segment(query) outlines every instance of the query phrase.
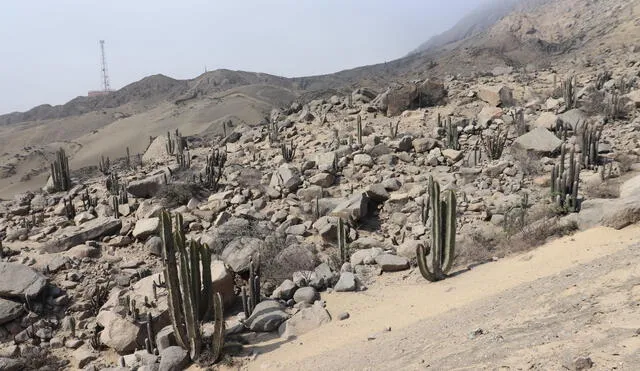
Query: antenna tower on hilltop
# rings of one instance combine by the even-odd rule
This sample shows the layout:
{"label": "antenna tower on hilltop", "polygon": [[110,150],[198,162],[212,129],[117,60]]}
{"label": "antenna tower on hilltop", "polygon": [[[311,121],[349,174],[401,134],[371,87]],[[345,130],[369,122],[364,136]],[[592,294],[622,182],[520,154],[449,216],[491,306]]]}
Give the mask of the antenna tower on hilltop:
{"label": "antenna tower on hilltop", "polygon": [[106,93],[111,91],[106,60],[105,51],[105,41],[100,39],[99,44],[100,42],[101,56],[102,78],[103,91]]}

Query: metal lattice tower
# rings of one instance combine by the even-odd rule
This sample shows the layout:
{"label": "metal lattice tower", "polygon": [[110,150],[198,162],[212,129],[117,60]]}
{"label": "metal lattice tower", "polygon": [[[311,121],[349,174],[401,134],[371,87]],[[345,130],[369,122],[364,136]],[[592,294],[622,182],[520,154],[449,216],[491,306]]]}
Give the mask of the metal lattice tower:
{"label": "metal lattice tower", "polygon": [[100,39],[99,44],[100,42],[101,54],[102,76],[102,83],[103,91],[105,92],[109,92],[111,91],[109,79],[107,66],[105,52],[105,46],[104,48],[105,41]]}

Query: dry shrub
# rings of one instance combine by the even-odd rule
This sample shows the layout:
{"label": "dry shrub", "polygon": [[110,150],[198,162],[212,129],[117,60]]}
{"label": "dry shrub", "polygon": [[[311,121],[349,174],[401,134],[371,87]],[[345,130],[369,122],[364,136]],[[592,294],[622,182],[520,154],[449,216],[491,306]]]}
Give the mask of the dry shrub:
{"label": "dry shrub", "polygon": [[618,182],[604,182],[599,184],[586,186],[584,188],[585,194],[587,199],[596,199],[594,198],[611,199],[618,198],[620,193],[619,186]]}
{"label": "dry shrub", "polygon": [[285,237],[277,232],[263,239],[265,242],[263,248],[260,252],[261,273],[264,280],[272,282],[277,285],[286,279],[291,279],[294,272],[299,271],[313,271],[318,262],[312,250],[304,245],[296,244],[291,244],[287,246]]}
{"label": "dry shrub", "polygon": [[581,107],[587,115],[592,116],[602,114],[607,110],[607,106],[605,100],[605,96],[604,92],[593,90],[587,95],[583,102]]}

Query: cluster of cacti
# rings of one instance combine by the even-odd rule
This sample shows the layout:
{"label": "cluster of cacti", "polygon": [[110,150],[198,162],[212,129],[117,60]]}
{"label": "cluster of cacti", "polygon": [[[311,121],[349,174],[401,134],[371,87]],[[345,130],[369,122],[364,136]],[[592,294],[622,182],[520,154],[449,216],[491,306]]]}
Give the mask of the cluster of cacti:
{"label": "cluster of cacti", "polygon": [[175,230],[172,231],[171,215],[166,211],[161,211],[162,258],[164,278],[168,296],[168,306],[176,340],[180,346],[188,350],[192,360],[196,360],[200,354],[203,342],[199,322],[214,317],[214,333],[211,340],[210,352],[214,362],[220,358],[224,339],[223,305],[220,293],[214,293],[211,272],[211,252],[208,246],[192,240],[187,242],[182,228],[184,220],[180,214],[175,215]]}
{"label": "cluster of cacti", "polygon": [[562,89],[565,106],[567,110],[569,110],[577,107],[577,90],[575,78],[573,76],[562,82]]}
{"label": "cluster of cacti", "polygon": [[281,143],[281,152],[283,157],[286,162],[291,162],[294,158],[297,145],[293,144],[293,139],[288,147],[286,143]]}
{"label": "cluster of cacti", "polygon": [[54,190],[58,192],[61,191],[66,191],[70,189],[71,185],[71,181],[68,158],[65,153],[64,149],[60,148],[56,154],[56,158],[52,164],[51,162],[51,175],[53,182]]}
{"label": "cluster of cacti", "polygon": [[342,264],[350,261],[349,247],[347,241],[348,232],[348,228],[345,224],[342,218],[339,218],[338,223],[337,239],[339,252],[340,252],[340,257]]}
{"label": "cluster of cacti", "polygon": [[85,211],[89,211],[89,209],[93,207],[94,209],[97,205],[98,201],[97,197],[90,197],[88,190],[86,189],[84,194],[81,195],[81,197]]}
{"label": "cluster of cacti", "polygon": [[605,71],[598,73],[597,77],[596,78],[596,90],[600,90],[604,88],[604,84],[611,79],[612,75],[610,72],[605,70]]}
{"label": "cluster of cacti", "polygon": [[[562,120],[558,118],[556,121],[555,126],[555,135],[564,142],[566,142],[568,136],[569,130],[569,126],[565,124]],[[578,127],[580,123],[579,120],[576,124],[576,127]]]}
{"label": "cluster of cacti", "polygon": [[527,126],[525,120],[524,114],[524,110],[520,109],[519,109],[514,112],[511,112],[511,114],[513,121],[514,126],[516,130],[516,134],[517,136],[521,136],[527,133]]}
{"label": "cluster of cacti", "polygon": [[184,151],[181,153],[177,153],[175,156],[180,169],[186,169],[190,168],[191,164],[191,157],[189,153],[189,151]]}
{"label": "cluster of cacti", "polygon": [[569,212],[578,212],[578,193],[579,181],[580,165],[579,161],[575,159],[575,151],[572,147],[569,157],[569,168],[565,169],[566,146],[562,145],[559,163],[552,169],[551,178],[551,195],[552,199],[560,209]]}
{"label": "cluster of cacti", "polygon": [[582,151],[581,158],[581,163],[584,168],[595,169],[599,164],[599,143],[602,132],[602,127],[593,126],[585,123],[582,127],[581,132],[581,147]]}
{"label": "cluster of cacti", "polygon": [[459,134],[457,125],[452,123],[451,118],[448,118],[447,123],[445,126],[445,144],[448,149],[460,150],[461,147],[459,141]]}
{"label": "cluster of cacti", "polygon": [[[456,226],[456,218],[457,206],[455,193],[451,190],[447,191],[446,200],[441,200],[440,185],[430,176],[428,185],[429,201],[428,211],[423,211],[423,220],[428,217],[429,209],[431,212],[431,241],[430,246],[426,245],[417,247],[417,260],[420,271],[424,278],[432,282],[444,279],[452,267],[455,254]],[[431,269],[429,266],[428,258],[429,252],[431,259]]]}
{"label": "cluster of cacti", "polygon": [[499,130],[495,130],[487,137],[483,136],[481,132],[480,137],[482,141],[488,156],[492,160],[497,160],[501,158],[506,145],[507,138],[508,134],[506,131]]}
{"label": "cluster of cacti", "polygon": [[268,135],[269,143],[272,145],[277,142],[279,141],[279,130],[278,125],[274,122],[270,122],[268,128]]}
{"label": "cluster of cacti", "polygon": [[605,115],[607,119],[613,120],[621,118],[624,118],[624,113],[623,104],[620,98],[620,96],[617,92],[611,94],[607,99],[605,103]]}
{"label": "cluster of cacti", "polygon": [[399,119],[395,124],[395,125],[390,122],[388,125],[389,125],[389,134],[390,138],[394,139],[397,138],[400,121]]}
{"label": "cluster of cacti", "polygon": [[99,170],[105,175],[107,175],[109,173],[110,169],[110,161],[109,157],[107,157],[101,156],[101,158],[99,164]]}
{"label": "cluster of cacti", "polygon": [[72,199],[67,200],[65,197],[63,200],[65,214],[68,220],[72,220],[76,217],[76,212]]}
{"label": "cluster of cacti", "polygon": [[201,177],[201,183],[205,183],[210,190],[217,191],[219,184],[219,182],[223,174],[223,170],[226,163],[227,157],[226,148],[223,152],[218,149],[214,149],[211,155],[207,156],[206,164],[205,169],[205,177],[203,180]]}
{"label": "cluster of cacti", "polygon": [[248,288],[243,286],[241,292],[242,299],[243,309],[246,319],[252,314],[254,310],[256,305],[260,302],[261,298],[260,292],[261,288],[260,281],[260,262],[254,263],[254,259],[251,259],[249,265],[249,278],[247,284]]}
{"label": "cluster of cacti", "polygon": [[357,134],[358,144],[361,145],[363,144],[362,137],[362,120],[360,115],[357,115],[356,126]]}
{"label": "cluster of cacti", "polygon": [[107,187],[106,187],[110,194],[115,195],[120,191],[120,184],[118,175],[115,171],[110,173],[109,177],[107,178],[106,183]]}

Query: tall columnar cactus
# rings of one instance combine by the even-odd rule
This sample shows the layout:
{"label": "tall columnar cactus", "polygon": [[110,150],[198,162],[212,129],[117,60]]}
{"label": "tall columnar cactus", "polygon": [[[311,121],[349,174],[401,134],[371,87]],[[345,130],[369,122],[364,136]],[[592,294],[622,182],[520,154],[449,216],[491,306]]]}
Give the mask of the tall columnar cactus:
{"label": "tall columnar cactus", "polygon": [[581,162],[585,168],[595,169],[599,164],[599,143],[602,132],[602,128],[585,124],[583,126],[581,138],[582,151]]}
{"label": "tall columnar cactus", "polygon": [[168,130],[167,134],[167,138],[166,149],[168,155],[173,155],[175,150],[175,144],[172,139],[171,136],[171,134]]}
{"label": "tall columnar cactus", "polygon": [[341,263],[345,263],[350,261],[349,247],[347,243],[348,228],[345,224],[343,219],[339,217],[338,224],[338,237],[337,235],[338,248],[340,253]]}
{"label": "tall columnar cactus", "polygon": [[447,123],[445,127],[446,133],[446,144],[447,148],[456,150],[460,150],[459,135],[457,125],[452,123],[449,117]]}
{"label": "tall columnar cactus", "polygon": [[569,110],[577,107],[577,93],[575,77],[573,76],[562,82],[562,86],[563,96],[567,110]]}
{"label": "tall columnar cactus", "polygon": [[255,306],[259,303],[261,299],[260,292],[260,263],[251,259],[249,266],[249,278],[247,283],[248,289],[244,287],[242,289],[242,299],[243,307],[245,318],[249,318],[249,316],[254,312]]}
{"label": "tall columnar cactus", "polygon": [[400,120],[398,120],[395,124],[395,125],[391,123],[387,124],[389,125],[389,132],[390,138],[394,139],[397,137],[399,128]]}
{"label": "tall columnar cactus", "polygon": [[363,144],[362,139],[362,120],[360,115],[357,115],[356,126],[357,132],[358,144],[361,145]]}
{"label": "tall columnar cactus", "polygon": [[579,181],[580,165],[579,161],[575,159],[575,151],[572,147],[569,157],[569,167],[565,170],[565,164],[566,148],[563,144],[561,151],[559,162],[552,170],[551,177],[551,197],[558,207],[568,212],[578,212],[578,193]]}
{"label": "tall columnar cactus", "polygon": [[184,218],[178,213],[175,218],[175,231],[172,231],[170,214],[166,211],[161,212],[161,224],[163,271],[167,289],[169,310],[176,339],[179,345],[188,350],[192,360],[196,360],[200,354],[203,342],[199,323],[211,316],[215,319],[215,329],[210,350],[214,360],[219,359],[224,339],[223,307],[220,293],[213,293],[213,287],[210,268],[211,264],[211,252],[207,244],[203,245],[193,240],[187,242],[182,227]]}
{"label": "tall columnar cactus", "polygon": [[109,173],[110,165],[110,161],[109,157],[107,157],[101,156],[101,159],[99,163],[99,170],[105,175],[107,175]]}
{"label": "tall columnar cactus", "polygon": [[54,188],[57,192],[69,190],[71,186],[71,182],[69,166],[68,158],[65,153],[64,149],[60,148],[56,154],[56,158],[52,164],[51,162],[51,175],[53,182]]}
{"label": "tall columnar cactus", "polygon": [[[451,190],[447,191],[446,200],[441,200],[440,188],[439,184],[430,177],[429,180],[429,208],[432,212],[431,221],[431,240],[430,247],[422,246],[417,246],[417,259],[419,268],[424,278],[432,282],[444,279],[452,267],[455,254],[456,224],[456,198],[455,193]],[[431,259],[431,267],[429,267],[428,258],[429,251]]]}

